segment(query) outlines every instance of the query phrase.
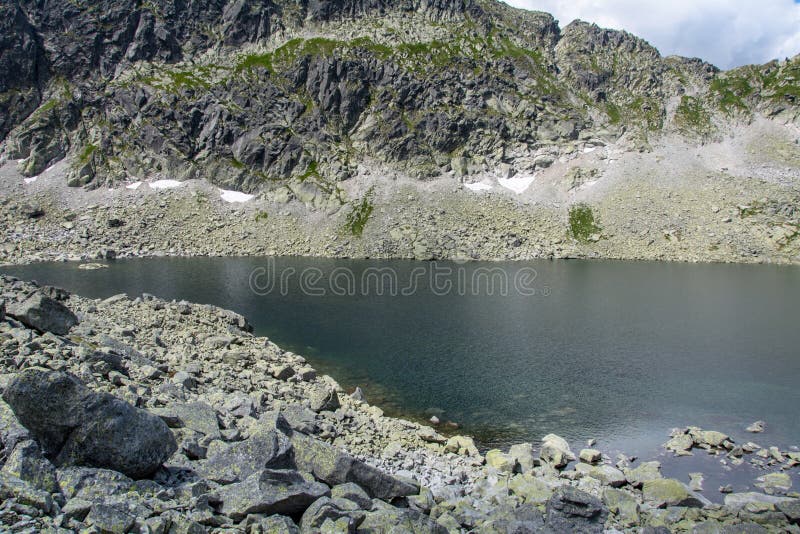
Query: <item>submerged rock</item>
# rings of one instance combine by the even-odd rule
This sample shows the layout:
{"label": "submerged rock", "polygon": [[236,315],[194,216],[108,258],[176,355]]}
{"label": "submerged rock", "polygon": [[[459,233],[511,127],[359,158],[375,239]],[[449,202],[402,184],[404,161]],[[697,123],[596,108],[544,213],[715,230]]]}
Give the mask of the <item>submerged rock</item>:
{"label": "submerged rock", "polygon": [[175,438],[165,423],[158,417],[135,407],[107,393],[94,393],[69,374],[32,368],[18,374],[4,392],[3,397],[20,421],[35,437],[48,457],[58,466],[81,465],[113,469],[134,478],[146,477],[154,472],[177,448]]}
{"label": "submerged rock", "polygon": [[752,433],[761,433],[765,431],[766,423],[762,421],[756,421],[747,427],[745,431]]}

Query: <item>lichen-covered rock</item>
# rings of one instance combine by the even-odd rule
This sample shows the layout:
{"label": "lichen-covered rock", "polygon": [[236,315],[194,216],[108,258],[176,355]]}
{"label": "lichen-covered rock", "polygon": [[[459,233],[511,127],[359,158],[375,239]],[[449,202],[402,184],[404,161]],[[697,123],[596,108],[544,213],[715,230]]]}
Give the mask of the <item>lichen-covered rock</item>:
{"label": "lichen-covered rock", "polygon": [[222,503],[221,511],[235,521],[239,521],[251,514],[270,514],[292,515],[301,514],[315,501],[321,497],[330,495],[329,487],[321,483],[307,480],[296,471],[286,470],[263,470],[238,483],[225,486],[219,490],[219,496]]}
{"label": "lichen-covered rock", "polygon": [[351,501],[339,498],[322,497],[316,501],[304,512],[300,522],[300,525],[303,532],[318,532],[323,525],[329,521],[340,525],[340,520],[344,519],[343,525],[347,532],[355,532],[356,528],[363,522],[365,515],[360,509],[358,505]]}
{"label": "lichen-covered rock", "polygon": [[337,391],[332,388],[321,387],[313,389],[310,396],[311,410],[316,412],[327,411],[333,411],[341,406]]}
{"label": "lichen-covered rock", "polygon": [[556,468],[560,468],[565,466],[570,462],[575,460],[575,456],[566,440],[554,434],[549,434],[543,438],[540,454],[540,460]]}
{"label": "lichen-covered rock", "polygon": [[39,446],[34,441],[30,440],[17,444],[3,466],[2,471],[12,476],[28,482],[38,489],[51,493],[59,492],[59,487],[57,479],[55,466],[41,454]]}
{"label": "lichen-covered rock", "polygon": [[4,391],[3,397],[20,421],[33,435],[42,447],[45,453],[57,466],[82,465],[114,469],[135,478],[145,477],[153,473],[178,448],[173,434],[161,419],[106,393],[96,393],[83,386],[77,378],[66,373],[32,368],[21,372]]}
{"label": "lichen-covered rock", "polygon": [[629,469],[625,469],[624,473],[629,484],[635,487],[641,487],[646,481],[655,480],[663,478],[661,472],[661,464],[655,460],[650,462],[643,462],[635,468]]}
{"label": "lichen-covered rock", "polygon": [[285,469],[294,467],[292,445],[288,437],[282,433],[274,430],[262,430],[243,441],[231,444],[214,454],[204,461],[200,470],[204,477],[217,482],[225,484],[243,480],[255,473],[267,469]]}
{"label": "lichen-covered rock", "polygon": [[604,525],[608,515],[608,510],[599,499],[575,488],[567,486],[558,489],[547,502],[545,526],[549,532],[560,533],[580,532],[587,533],[603,533]]}
{"label": "lichen-covered rock", "polygon": [[216,413],[214,409],[206,403],[199,402],[185,404],[181,403],[174,404],[161,408],[152,409],[151,412],[160,417],[172,428],[187,428],[205,435],[209,440],[216,439],[220,439],[220,431]]}
{"label": "lichen-covered rock", "polygon": [[50,493],[36,488],[33,484],[12,476],[7,473],[0,471],[0,500],[13,499],[24,505],[31,506],[40,510],[45,513],[49,513],[53,506],[53,501]]}
{"label": "lichen-covered rock", "polygon": [[78,319],[72,311],[61,303],[36,291],[22,302],[11,305],[6,312],[10,316],[16,319],[27,326],[43,332],[50,332],[57,335],[66,335],[72,327],[78,324]]}
{"label": "lichen-covered rock", "polygon": [[643,500],[655,507],[660,508],[671,506],[701,507],[705,504],[681,482],[673,479],[657,479],[645,481],[643,487]]}
{"label": "lichen-covered rock", "polygon": [[496,449],[486,452],[485,459],[487,465],[501,472],[508,473],[514,473],[518,468],[516,460],[508,454]]}
{"label": "lichen-covered rock", "polygon": [[295,432],[291,438],[294,449],[295,463],[300,470],[312,473],[316,478],[332,485],[353,482],[365,489],[370,496],[387,501],[400,497],[417,494],[420,486],[412,481],[401,480],[363,462],[325,443],[308,436]]}

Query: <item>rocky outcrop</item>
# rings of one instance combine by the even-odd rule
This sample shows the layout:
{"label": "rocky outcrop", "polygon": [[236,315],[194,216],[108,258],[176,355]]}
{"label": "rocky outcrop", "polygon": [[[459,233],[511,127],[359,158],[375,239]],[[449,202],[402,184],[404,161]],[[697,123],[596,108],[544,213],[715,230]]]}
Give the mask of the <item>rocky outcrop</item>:
{"label": "rocky outcrop", "polygon": [[[673,130],[691,137],[714,135],[716,124],[731,121],[729,103],[733,97],[737,113],[797,117],[795,96],[797,60],[764,67],[764,73],[720,74],[712,65],[680,58],[662,58],[655,48],[628,33],[603,29],[578,21],[561,30],[551,15],[513,9],[501,3],[466,0],[317,0],[260,2],[249,0],[181,2],[144,2],[51,0],[34,4],[14,2],[4,4],[4,25],[0,30],[0,78],[15,86],[0,86],[0,140],[8,157],[23,161],[19,167],[28,176],[36,176],[54,162],[69,157],[71,185],[89,187],[162,173],[181,179],[201,177],[226,188],[295,197],[314,209],[330,210],[342,203],[340,183],[356,175],[358,164],[373,163],[422,179],[454,173],[459,177],[504,167],[510,175],[547,168],[557,157],[577,154],[591,140],[615,140],[627,132],[643,150],[651,137]],[[756,89],[741,97],[729,94],[742,76]],[[688,97],[676,110],[671,101]]]}

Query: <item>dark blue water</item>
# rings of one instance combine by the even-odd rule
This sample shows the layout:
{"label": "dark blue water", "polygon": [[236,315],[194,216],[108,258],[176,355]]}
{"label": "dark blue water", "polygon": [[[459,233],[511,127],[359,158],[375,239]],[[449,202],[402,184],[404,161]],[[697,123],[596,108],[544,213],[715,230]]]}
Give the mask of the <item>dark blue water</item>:
{"label": "dark blue water", "polygon": [[[249,284],[254,269],[270,267],[267,259],[126,259],[99,271],[80,271],[75,264],[45,264],[2,269],[10,274],[64,287],[90,297],[106,297],[123,291],[133,296],[148,292],[164,297],[216,304],[245,314],[260,334],[308,358],[313,365],[336,378],[345,388],[363,387],[370,402],[392,413],[426,420],[432,415],[461,425],[460,432],[475,434],[486,447],[538,439],[551,431],[577,442],[594,437],[605,450],[619,449],[642,454],[658,450],[672,427],[694,425],[730,433],[739,440],[754,438],[742,429],[755,420],[766,420],[769,429],[757,441],[786,447],[800,444],[800,269],[792,267],[572,261],[484,264],[460,264],[282,258],[255,279],[263,285],[281,275],[288,281],[282,291],[279,279],[269,294],[256,295]],[[340,296],[330,289],[333,274],[336,292],[353,279],[357,288]],[[364,276],[375,268],[392,269],[375,276]]]}

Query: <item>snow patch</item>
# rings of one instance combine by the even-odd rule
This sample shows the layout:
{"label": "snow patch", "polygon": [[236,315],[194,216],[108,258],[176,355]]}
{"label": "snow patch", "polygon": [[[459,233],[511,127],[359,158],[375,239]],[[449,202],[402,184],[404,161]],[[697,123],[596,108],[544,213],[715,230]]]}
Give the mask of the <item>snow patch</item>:
{"label": "snow patch", "polygon": [[518,194],[525,192],[534,181],[536,176],[519,176],[521,177],[503,178],[497,179],[500,185]]}
{"label": "snow patch", "polygon": [[472,191],[478,192],[492,189],[493,186],[478,182],[480,183],[465,183],[463,186]]}
{"label": "snow patch", "polygon": [[136,190],[141,186],[143,182],[142,181],[138,181],[125,185],[126,189],[132,190]]}
{"label": "snow patch", "polygon": [[24,178],[24,182],[27,184],[31,184],[37,181],[38,177],[39,176],[35,176],[35,177],[28,178]]}
{"label": "snow patch", "polygon": [[593,152],[597,150],[597,147],[591,146],[593,147],[585,147],[583,151],[584,154],[588,154]]}
{"label": "snow patch", "polygon": [[219,189],[222,200],[229,203],[242,203],[247,202],[253,199],[254,195],[244,193],[236,191],[231,190],[227,190]]}
{"label": "snow patch", "polygon": [[174,189],[182,186],[184,183],[176,180],[164,179],[163,180],[159,180],[149,183],[149,187],[152,189],[159,189],[157,190],[166,189]]}

